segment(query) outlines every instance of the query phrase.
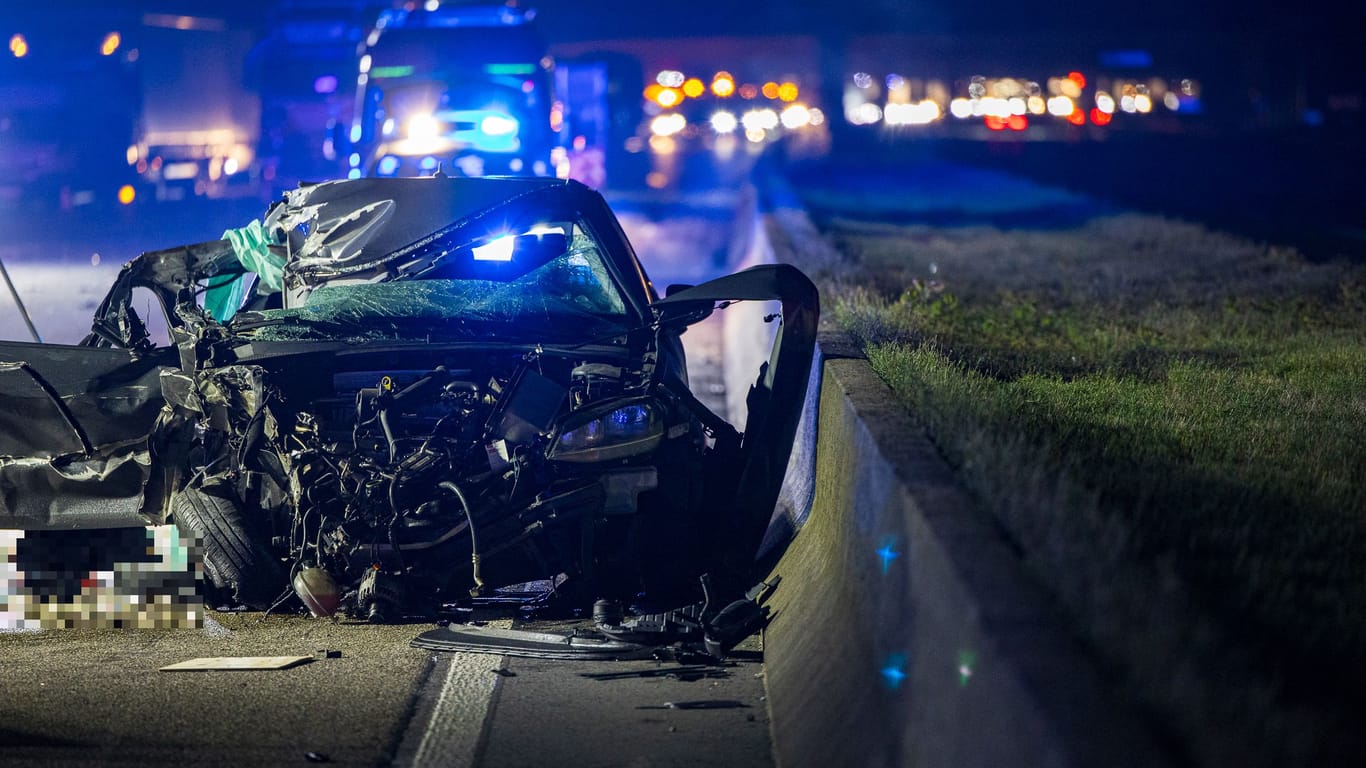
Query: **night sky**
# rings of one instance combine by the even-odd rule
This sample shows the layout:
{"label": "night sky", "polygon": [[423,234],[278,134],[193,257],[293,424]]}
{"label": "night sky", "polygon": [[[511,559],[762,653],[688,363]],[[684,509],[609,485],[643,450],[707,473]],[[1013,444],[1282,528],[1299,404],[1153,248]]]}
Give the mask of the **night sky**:
{"label": "night sky", "polygon": [[[1326,0],[1305,0],[1292,4],[1258,0],[1202,0],[1159,0],[1107,2],[1064,0],[1031,3],[1018,0],[861,0],[857,2],[770,0],[541,0],[522,4],[539,10],[552,35],[572,37],[581,35],[712,34],[719,28],[747,34],[769,32],[788,34],[833,29],[852,32],[971,33],[976,31],[1135,30],[1194,29],[1236,34],[1245,31],[1282,30],[1325,33],[1344,29],[1343,37],[1360,35],[1360,11],[1342,11],[1343,4]],[[230,4],[212,0],[67,0],[61,3],[65,13],[120,7],[134,10],[213,16],[244,24],[259,24],[278,0],[236,0]],[[19,17],[51,14],[50,5],[6,0],[0,16]],[[325,0],[342,6],[348,0]]]}
{"label": "night sky", "polygon": [[[1118,47],[1147,48],[1179,47],[1206,62],[1233,67],[1257,65],[1257,59],[1286,59],[1287,65],[1344,82],[1366,78],[1361,38],[1365,29],[1360,8],[1342,11],[1344,4],[1327,0],[1302,0],[1292,4],[1258,0],[1119,0],[1115,2],[992,0],[862,0],[855,2],[772,0],[527,0],[522,4],[539,9],[542,31],[552,43],[615,38],[654,38],[770,34],[823,34],[834,37],[875,33],[921,34],[970,38],[976,35],[1016,35],[1024,45],[1043,37]],[[278,0],[99,0],[64,0],[63,15],[119,8],[134,11],[202,15],[228,19],[229,24],[263,30],[268,13]],[[51,19],[51,6],[25,0],[5,0],[0,20],[39,17]],[[347,0],[307,0],[316,5]],[[1262,68],[1278,65],[1278,61],[1265,61]]]}

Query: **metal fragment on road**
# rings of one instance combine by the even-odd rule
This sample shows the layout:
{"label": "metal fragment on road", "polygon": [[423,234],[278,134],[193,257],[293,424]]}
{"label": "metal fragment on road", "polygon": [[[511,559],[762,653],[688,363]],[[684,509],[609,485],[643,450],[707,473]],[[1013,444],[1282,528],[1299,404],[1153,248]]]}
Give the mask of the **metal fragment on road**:
{"label": "metal fragment on road", "polygon": [[748,704],[735,700],[691,700],[689,701],[673,701],[665,702],[663,708],[681,710],[705,710],[749,708]]}
{"label": "metal fragment on road", "polygon": [[647,646],[599,637],[487,627],[452,625],[423,633],[412,641],[412,646],[437,651],[454,651],[547,659],[620,660],[650,658],[653,649]]}
{"label": "metal fragment on road", "polygon": [[158,671],[257,671],[286,669],[312,661],[313,656],[270,656],[268,657],[202,657],[179,662],[161,667]]}

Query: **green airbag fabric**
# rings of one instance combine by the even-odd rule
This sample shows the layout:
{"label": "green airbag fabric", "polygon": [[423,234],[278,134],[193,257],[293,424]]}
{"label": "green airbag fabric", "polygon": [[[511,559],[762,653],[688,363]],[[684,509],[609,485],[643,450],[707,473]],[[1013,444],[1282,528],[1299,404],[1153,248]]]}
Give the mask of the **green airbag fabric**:
{"label": "green airbag fabric", "polygon": [[[232,245],[236,257],[246,270],[257,275],[261,284],[266,290],[277,291],[281,290],[284,258],[270,252],[268,247],[271,243],[260,221],[255,219],[245,227],[226,230],[221,237]],[[246,283],[246,275],[241,275],[224,279],[210,280],[205,296],[205,307],[216,320],[224,322],[233,316],[241,305]]]}

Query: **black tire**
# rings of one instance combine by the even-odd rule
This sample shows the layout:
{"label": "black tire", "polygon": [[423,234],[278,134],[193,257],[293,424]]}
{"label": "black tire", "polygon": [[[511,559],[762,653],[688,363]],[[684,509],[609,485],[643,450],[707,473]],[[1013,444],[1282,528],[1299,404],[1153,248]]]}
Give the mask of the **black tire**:
{"label": "black tire", "polygon": [[239,504],[224,491],[214,489],[186,488],[175,495],[171,505],[172,518],[178,525],[194,533],[202,541],[205,571],[214,586],[226,592],[241,604],[258,609],[268,608],[283,589],[284,579],[279,565],[257,538],[251,535]]}

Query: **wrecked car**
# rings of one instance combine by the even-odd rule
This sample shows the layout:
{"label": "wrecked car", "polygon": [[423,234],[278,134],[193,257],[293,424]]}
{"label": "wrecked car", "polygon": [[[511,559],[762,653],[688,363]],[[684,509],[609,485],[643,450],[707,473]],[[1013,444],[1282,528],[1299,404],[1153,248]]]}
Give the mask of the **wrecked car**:
{"label": "wrecked car", "polygon": [[[697,600],[703,574],[719,595],[738,596],[754,582],[753,559],[775,504],[803,400],[814,343],[819,301],[811,282],[789,265],[762,266],[659,296],[602,196],[579,183],[552,179],[454,178],[347,179],[301,186],[270,207],[263,219],[216,240],[142,254],[124,267],[78,346],[0,342],[0,527],[34,530],[174,524],[200,538],[211,599],[265,609],[296,599],[316,615],[347,614],[385,621],[512,585],[544,580],[573,601],[626,600],[667,608]],[[680,335],[719,306],[740,299],[783,303],[771,360],[755,373],[743,434],[690,393]]]}

